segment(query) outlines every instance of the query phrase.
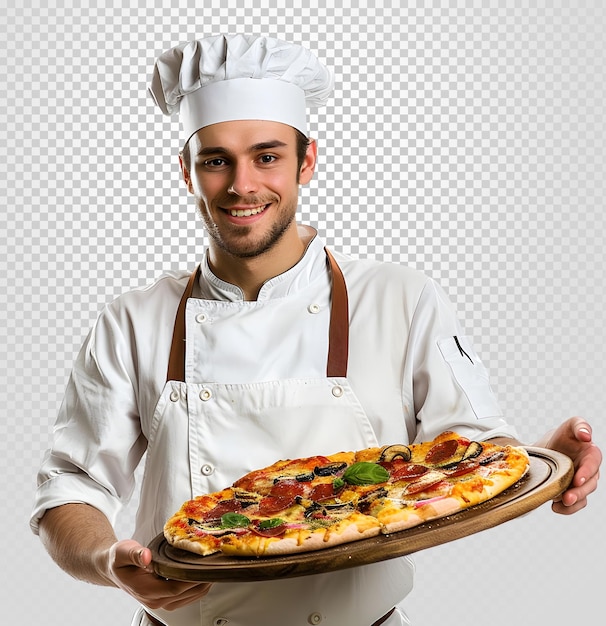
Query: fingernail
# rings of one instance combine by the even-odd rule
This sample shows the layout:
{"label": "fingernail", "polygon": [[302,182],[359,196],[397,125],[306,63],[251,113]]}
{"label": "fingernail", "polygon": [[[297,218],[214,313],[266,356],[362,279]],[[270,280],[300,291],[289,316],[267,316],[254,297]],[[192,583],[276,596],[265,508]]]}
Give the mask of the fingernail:
{"label": "fingernail", "polygon": [[579,431],[587,434],[591,434],[588,428],[585,427],[581,427],[579,430]]}

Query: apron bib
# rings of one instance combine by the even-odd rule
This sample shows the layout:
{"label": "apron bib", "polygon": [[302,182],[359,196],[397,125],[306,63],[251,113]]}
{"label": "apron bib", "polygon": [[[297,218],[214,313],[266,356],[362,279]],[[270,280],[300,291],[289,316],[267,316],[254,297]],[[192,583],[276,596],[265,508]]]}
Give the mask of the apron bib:
{"label": "apron bib", "polygon": [[[135,538],[145,545],[161,532],[165,522],[187,499],[224,488],[246,473],[280,460],[378,446],[377,438],[361,405],[347,381],[347,365],[349,330],[347,291],[341,271],[330,253],[326,251],[332,278],[331,313],[326,378],[298,378],[239,384],[207,382],[192,379],[193,361],[186,355],[198,327],[185,321],[196,301],[190,299],[199,275],[199,268],[191,277],[177,311],[166,385],[156,408],[151,428],[136,528]],[[369,566],[308,577],[241,584],[217,583],[203,600],[176,611],[154,611],[157,616],[171,626],[212,626],[219,623],[228,626],[303,626],[310,623],[356,626],[368,626],[397,603],[413,586],[409,559],[395,559]],[[264,313],[255,324],[255,332],[271,332],[272,313],[284,305],[284,300],[269,300],[254,305]],[[267,319],[268,328],[258,328]]]}

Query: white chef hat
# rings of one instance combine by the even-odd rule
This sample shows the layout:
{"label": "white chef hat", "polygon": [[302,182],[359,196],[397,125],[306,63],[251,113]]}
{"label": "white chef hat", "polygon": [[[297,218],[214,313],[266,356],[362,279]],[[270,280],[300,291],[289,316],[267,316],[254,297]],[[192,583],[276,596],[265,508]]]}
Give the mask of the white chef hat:
{"label": "white chef hat", "polygon": [[306,106],[315,107],[323,105],[331,95],[333,88],[333,78],[329,69],[304,47],[273,38],[261,36],[234,35],[230,36],[214,36],[181,44],[162,54],[156,62],[149,90],[156,103],[165,115],[179,114],[186,141],[199,129],[220,122],[251,119],[281,122],[294,127],[307,136]]}

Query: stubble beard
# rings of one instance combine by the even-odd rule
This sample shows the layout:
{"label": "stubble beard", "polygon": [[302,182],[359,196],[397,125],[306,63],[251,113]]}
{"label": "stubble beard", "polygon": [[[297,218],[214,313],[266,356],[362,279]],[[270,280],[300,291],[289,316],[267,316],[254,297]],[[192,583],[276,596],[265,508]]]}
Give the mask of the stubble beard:
{"label": "stubble beard", "polygon": [[[293,223],[296,215],[296,204],[283,206],[278,218],[274,222],[269,230],[258,239],[253,240],[250,235],[254,230],[254,226],[238,226],[232,225],[223,232],[213,220],[204,201],[196,198],[197,211],[203,222],[211,242],[230,256],[241,259],[249,259],[262,255],[276,246]],[[253,201],[249,204],[263,204],[263,202]],[[266,199],[265,204],[271,202]]]}

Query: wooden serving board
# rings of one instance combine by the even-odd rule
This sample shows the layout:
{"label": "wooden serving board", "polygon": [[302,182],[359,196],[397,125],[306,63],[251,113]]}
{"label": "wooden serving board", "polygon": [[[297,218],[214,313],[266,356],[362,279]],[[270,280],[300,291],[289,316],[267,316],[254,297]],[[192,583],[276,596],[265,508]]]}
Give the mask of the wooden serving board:
{"label": "wooden serving board", "polygon": [[215,554],[204,557],[170,546],[160,533],[149,546],[153,554],[154,571],[162,577],[184,581],[228,582],[255,581],[302,576],[338,570],[403,556],[452,541],[493,527],[527,513],[562,493],[571,482],[574,470],[572,461],[565,455],[541,448],[525,447],[530,456],[530,470],[524,478],[504,492],[486,502],[450,516],[431,521],[408,530],[349,543],[323,550],[277,557],[238,558]]}

